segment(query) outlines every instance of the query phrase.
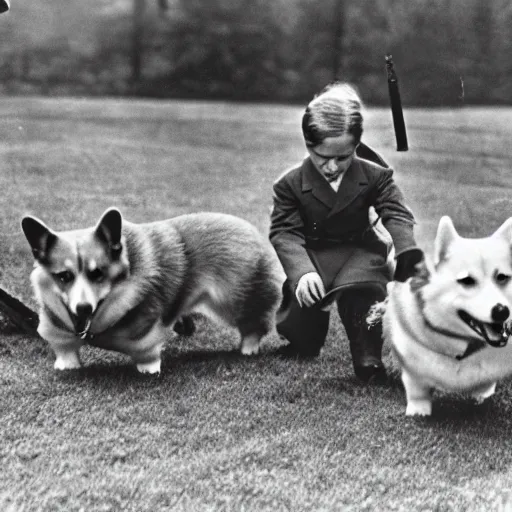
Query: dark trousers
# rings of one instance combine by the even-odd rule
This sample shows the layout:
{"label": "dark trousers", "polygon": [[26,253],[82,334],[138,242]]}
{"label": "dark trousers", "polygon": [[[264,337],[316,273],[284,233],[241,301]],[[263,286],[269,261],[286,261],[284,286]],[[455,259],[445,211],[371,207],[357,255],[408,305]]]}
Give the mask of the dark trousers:
{"label": "dark trousers", "polygon": [[[382,330],[380,324],[369,329],[365,320],[369,309],[374,303],[385,299],[385,291],[379,287],[367,287],[361,288],[353,287],[342,293],[336,301],[340,318],[345,328],[354,365],[377,362],[381,361],[382,345]],[[280,335],[287,339],[299,355],[310,357],[317,356],[325,342],[329,324],[330,313],[315,307],[300,307],[293,292],[285,283],[283,304],[277,315],[277,330]]]}

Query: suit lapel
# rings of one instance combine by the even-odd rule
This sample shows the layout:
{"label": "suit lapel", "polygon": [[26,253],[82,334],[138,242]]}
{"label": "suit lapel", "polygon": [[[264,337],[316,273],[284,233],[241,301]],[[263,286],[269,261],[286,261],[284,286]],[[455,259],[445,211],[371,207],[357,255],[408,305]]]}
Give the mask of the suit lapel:
{"label": "suit lapel", "polygon": [[302,192],[311,191],[314,197],[320,201],[330,209],[331,209],[335,206],[337,197],[336,193],[332,188],[327,181],[318,171],[314,166],[310,159],[306,158],[303,164],[302,185]]}
{"label": "suit lapel", "polygon": [[361,167],[361,162],[355,157],[351,165],[344,175],[337,193],[335,202],[328,216],[330,216],[342,210],[350,204],[368,185],[368,180]]}

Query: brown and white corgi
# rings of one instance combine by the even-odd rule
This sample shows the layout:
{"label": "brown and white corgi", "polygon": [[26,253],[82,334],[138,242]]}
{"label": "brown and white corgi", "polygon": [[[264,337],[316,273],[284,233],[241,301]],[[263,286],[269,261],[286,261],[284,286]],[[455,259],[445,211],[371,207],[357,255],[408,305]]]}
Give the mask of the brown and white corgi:
{"label": "brown and white corgi", "polygon": [[166,329],[191,312],[198,311],[220,319],[237,328],[241,335],[241,353],[246,354],[258,353],[260,339],[271,330],[281,295],[282,271],[273,249],[255,227],[238,217],[217,213],[194,213],[152,223],[138,224],[125,221],[118,209],[108,209],[95,227],[65,232],[53,231],[40,220],[30,215],[22,219],[22,228],[36,260],[31,280],[40,309],[39,333],[50,345],[56,355],[55,368],[61,370],[80,367],[79,348],[86,343],[99,347],[129,354],[141,372],[156,373],[160,371],[161,351],[166,338]]}

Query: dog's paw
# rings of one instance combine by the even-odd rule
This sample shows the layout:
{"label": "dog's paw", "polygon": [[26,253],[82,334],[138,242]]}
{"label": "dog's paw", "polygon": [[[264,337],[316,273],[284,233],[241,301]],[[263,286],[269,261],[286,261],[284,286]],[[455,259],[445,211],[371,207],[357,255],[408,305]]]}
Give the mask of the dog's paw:
{"label": "dog's paw", "polygon": [[406,409],[406,416],[430,416],[432,411],[432,404],[430,400],[417,400],[413,401],[408,401]]}
{"label": "dog's paw", "polygon": [[484,401],[495,393],[496,385],[496,383],[493,383],[493,384],[486,388],[477,390],[478,391],[473,392],[471,396],[475,401],[478,404],[482,404]]}
{"label": "dog's paw", "polygon": [[140,373],[149,374],[159,374],[161,370],[161,361],[159,358],[158,360],[147,363],[137,363],[136,365],[137,369]]}
{"label": "dog's paw", "polygon": [[54,365],[54,369],[59,371],[77,369],[81,368],[81,363],[78,354],[74,353],[67,353],[69,354],[58,355],[55,361]]}
{"label": "dog's paw", "polygon": [[248,336],[243,338],[241,343],[240,350],[241,354],[246,356],[257,355],[259,352],[259,344],[260,340],[259,337],[252,336]]}
{"label": "dog's paw", "polygon": [[247,356],[258,355],[259,353],[259,345],[257,346],[243,346],[242,344],[241,350],[241,354]]}

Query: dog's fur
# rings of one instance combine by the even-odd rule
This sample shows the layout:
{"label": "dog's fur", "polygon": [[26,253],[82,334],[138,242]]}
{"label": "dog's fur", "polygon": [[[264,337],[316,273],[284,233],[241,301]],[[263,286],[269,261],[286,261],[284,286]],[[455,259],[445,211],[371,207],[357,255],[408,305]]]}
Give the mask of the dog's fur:
{"label": "dog's fur", "polygon": [[479,239],[462,238],[457,233],[450,218],[444,216],[440,221],[436,237],[434,267],[429,269],[425,262],[416,276],[403,283],[393,282],[388,285],[388,300],[373,310],[382,314],[384,340],[390,344],[399,367],[407,398],[406,415],[431,415],[433,389],[466,393],[481,401],[495,393],[496,381],[512,374],[512,348],[505,346],[508,336],[508,323],[512,306],[512,218],[508,220],[490,237]]}
{"label": "dog's fur", "polygon": [[125,353],[132,357],[139,371],[153,373],[160,372],[161,350],[166,338],[166,330],[184,315],[197,311],[219,318],[239,329],[242,338],[240,351],[244,354],[258,353],[260,339],[273,327],[274,318],[281,296],[282,271],[273,249],[252,225],[237,217],[216,213],[195,213],[151,223],[137,224],[125,221],[118,210],[112,208],[105,212],[94,228],[62,232],[53,231],[37,218],[28,215],[22,221],[22,227],[36,260],[31,280],[40,308],[39,334],[49,343],[56,355],[55,368],[61,370],[80,367],[79,350],[84,343]]}

